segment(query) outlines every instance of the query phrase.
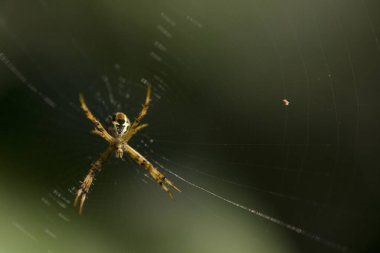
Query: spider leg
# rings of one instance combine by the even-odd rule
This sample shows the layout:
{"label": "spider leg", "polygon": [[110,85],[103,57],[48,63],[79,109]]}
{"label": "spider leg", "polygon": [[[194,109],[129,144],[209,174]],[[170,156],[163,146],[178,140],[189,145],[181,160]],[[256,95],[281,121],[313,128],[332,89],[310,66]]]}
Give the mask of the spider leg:
{"label": "spider leg", "polygon": [[95,129],[92,130],[91,133],[95,134],[101,137],[106,140],[107,140],[108,137],[103,133],[105,132],[102,132],[95,128]]}
{"label": "spider leg", "polygon": [[96,172],[100,172],[103,164],[108,158],[114,149],[110,146],[102,153],[96,161],[92,163],[87,175],[81,184],[77,192],[77,194],[74,203],[74,207],[76,207],[78,202],[80,199],[79,212],[81,215],[83,211],[83,206],[86,199],[87,194],[91,186]]}
{"label": "spider leg", "polygon": [[150,100],[151,94],[151,85],[148,85],[147,90],[146,98],[144,104],[142,105],[142,109],[132,125],[132,128],[136,128],[140,123],[140,122],[142,119],[146,114],[148,110],[151,99]]}
{"label": "spider leg", "polygon": [[136,132],[137,132],[144,128],[148,126],[148,124],[144,124],[137,126],[134,130],[133,136]]}
{"label": "spider leg", "polygon": [[173,199],[173,195],[168,187],[169,186],[173,188],[179,192],[182,192],[170,181],[160,172],[143,156],[134,149],[128,145],[124,145],[124,151],[128,153],[138,164],[143,166],[149,173],[154,180],[160,185],[165,192],[167,192],[170,198]]}
{"label": "spider leg", "polygon": [[107,142],[112,143],[114,139],[106,130],[103,126],[95,117],[89,109],[86,104],[84,98],[82,94],[80,94],[79,98],[82,110],[83,110],[89,120],[95,125],[96,129],[95,133],[97,134],[106,140]]}
{"label": "spider leg", "polygon": [[123,140],[124,142],[129,140],[137,131],[147,126],[148,125],[142,124],[144,125],[139,126],[140,123],[143,118],[147,113],[151,99],[151,85],[148,85],[147,90],[146,98],[144,104],[142,105],[142,109],[139,114],[136,118],[128,132],[123,136]]}
{"label": "spider leg", "polygon": [[[141,125],[140,125],[133,129],[128,130],[128,134],[130,136],[126,139],[125,137],[123,141],[124,142],[126,142],[139,131],[144,128],[148,126],[148,124],[143,124]],[[96,134],[98,134],[97,132]],[[95,131],[94,132],[95,134]]]}

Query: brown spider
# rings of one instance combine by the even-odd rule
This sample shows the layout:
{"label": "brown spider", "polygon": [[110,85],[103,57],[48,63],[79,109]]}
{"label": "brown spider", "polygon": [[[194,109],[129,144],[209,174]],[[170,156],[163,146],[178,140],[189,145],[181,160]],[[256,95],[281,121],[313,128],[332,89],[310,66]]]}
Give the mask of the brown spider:
{"label": "brown spider", "polygon": [[118,112],[113,115],[112,121],[112,125],[109,129],[109,133],[93,115],[86,105],[84,98],[82,94],[79,96],[81,107],[87,117],[95,126],[95,128],[92,133],[96,134],[106,140],[109,144],[108,148],[104,151],[96,161],[92,163],[88,173],[77,192],[77,193],[74,203],[75,208],[79,199],[80,199],[79,213],[82,214],[83,209],[83,205],[86,199],[87,194],[94,178],[96,172],[100,172],[103,164],[109,157],[114,150],[115,152],[116,158],[122,158],[124,151],[140,165],[141,165],[148,171],[151,176],[173,200],[172,194],[168,187],[169,185],[179,192],[181,191],[160,172],[143,156],[134,149],[128,145],[128,141],[140,130],[148,126],[148,124],[140,124],[140,122],[147,112],[150,102],[151,88],[149,84],[147,89],[147,93],[145,102],[142,106],[142,110],[131,126],[126,114]]}

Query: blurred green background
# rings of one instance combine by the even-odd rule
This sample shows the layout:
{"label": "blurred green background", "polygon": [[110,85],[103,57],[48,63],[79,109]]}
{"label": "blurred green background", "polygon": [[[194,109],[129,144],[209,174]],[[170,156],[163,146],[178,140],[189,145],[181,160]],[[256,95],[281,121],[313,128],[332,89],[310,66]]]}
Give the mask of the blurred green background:
{"label": "blurred green background", "polygon": [[[377,252],[379,248],[379,166],[380,106],[378,97],[380,76],[380,4],[376,0],[294,1],[143,1],[15,1],[1,0],[0,8],[0,252],[211,252]],[[124,111],[132,120],[138,113],[144,98],[147,81],[153,85],[153,103],[145,120],[150,126],[130,141],[131,145],[143,154],[183,191],[172,201],[129,157],[122,161],[110,158],[92,187],[82,217],[72,206],[75,189],[86,174],[90,164],[106,146],[105,142],[90,133],[92,127],[79,108],[78,93],[84,94],[92,111],[102,122],[114,111]],[[213,193],[302,230],[298,233],[247,211],[217,197]],[[191,183],[187,183],[164,169],[174,172]],[[282,99],[290,100],[289,107],[283,104]]]}

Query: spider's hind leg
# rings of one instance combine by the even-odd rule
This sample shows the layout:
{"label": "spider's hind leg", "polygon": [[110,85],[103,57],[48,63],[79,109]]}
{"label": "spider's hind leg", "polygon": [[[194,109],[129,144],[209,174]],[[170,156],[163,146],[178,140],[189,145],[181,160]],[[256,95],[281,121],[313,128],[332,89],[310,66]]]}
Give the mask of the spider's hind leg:
{"label": "spider's hind leg", "polygon": [[89,173],[88,173],[77,192],[77,194],[74,203],[74,207],[76,207],[79,199],[80,199],[79,213],[82,214],[84,201],[86,200],[86,197],[95,175],[95,171],[90,169]]}
{"label": "spider's hind leg", "polygon": [[79,209],[79,213],[82,214],[83,210],[83,206],[90,188],[94,179],[95,175],[96,172],[100,172],[103,164],[108,158],[114,149],[112,147],[108,147],[100,156],[91,166],[88,172],[88,173],[78,189],[74,203],[74,207],[76,207],[78,203],[79,200],[80,202]]}
{"label": "spider's hind leg", "polygon": [[124,151],[130,155],[132,159],[134,159],[137,163],[145,168],[149,173],[153,180],[157,182],[161,187],[169,196],[172,200],[173,199],[173,195],[170,189],[169,190],[169,186],[176,190],[176,191],[181,192],[174,184],[170,181],[159,171],[143,156],[131,147],[129,145],[125,145],[124,147]]}

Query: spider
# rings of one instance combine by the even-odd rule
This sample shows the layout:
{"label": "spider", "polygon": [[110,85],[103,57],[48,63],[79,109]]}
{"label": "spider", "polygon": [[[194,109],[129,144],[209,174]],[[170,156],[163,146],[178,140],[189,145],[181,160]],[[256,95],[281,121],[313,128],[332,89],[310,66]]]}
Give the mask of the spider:
{"label": "spider", "polygon": [[87,196],[89,189],[92,184],[95,174],[95,173],[100,172],[104,163],[115,150],[116,158],[122,158],[124,153],[127,153],[130,157],[147,170],[152,178],[161,186],[164,191],[168,193],[169,197],[173,200],[173,196],[168,186],[169,186],[180,192],[182,192],[160,172],[143,156],[130,146],[128,145],[128,141],[139,131],[149,125],[147,124],[140,124],[141,121],[146,114],[149,107],[151,92],[151,86],[148,84],[145,102],[142,106],[142,110],[135,120],[132,125],[127,117],[124,113],[120,112],[115,113],[112,118],[112,124],[107,131],[99,121],[94,116],[87,106],[82,93],[79,96],[81,107],[87,118],[95,125],[95,129],[91,132],[101,137],[109,143],[108,148],[102,153],[96,161],[92,163],[86,176],[77,191],[74,203],[75,208],[78,202],[80,200],[79,211],[81,215],[83,211],[83,206]]}

